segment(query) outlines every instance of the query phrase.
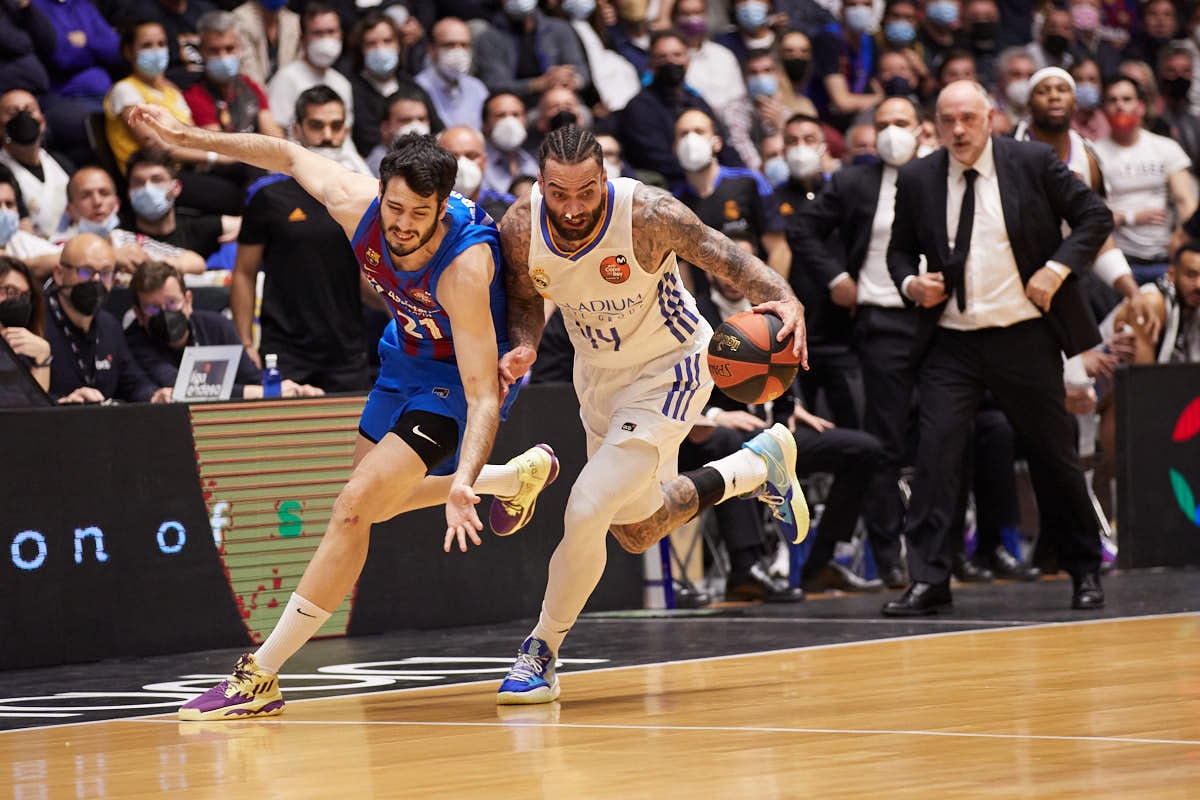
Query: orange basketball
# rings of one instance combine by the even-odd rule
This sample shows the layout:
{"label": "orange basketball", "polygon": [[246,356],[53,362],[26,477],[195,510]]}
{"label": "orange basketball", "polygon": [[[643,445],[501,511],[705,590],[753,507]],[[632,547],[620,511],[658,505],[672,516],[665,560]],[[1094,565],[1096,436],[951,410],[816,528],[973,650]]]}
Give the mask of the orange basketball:
{"label": "orange basketball", "polygon": [[784,323],[775,314],[744,311],[727,318],[714,332],[708,348],[708,365],[716,386],[732,399],[749,404],[762,403],[780,396],[791,386],[799,367],[799,359],[792,354],[793,338],[790,334],[782,343],[776,338]]}

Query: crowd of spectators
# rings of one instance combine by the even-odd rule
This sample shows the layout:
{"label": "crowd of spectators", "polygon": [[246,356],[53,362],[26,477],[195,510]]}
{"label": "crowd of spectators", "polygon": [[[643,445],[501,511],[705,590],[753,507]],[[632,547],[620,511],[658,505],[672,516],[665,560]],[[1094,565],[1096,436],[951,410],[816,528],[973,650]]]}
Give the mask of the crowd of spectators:
{"label": "crowd of spectators", "polygon": [[[939,147],[931,115],[939,89],[958,79],[976,80],[991,94],[996,132],[1027,136],[1029,124],[1051,133],[1060,122],[1030,120],[1039,107],[1030,80],[1040,69],[1057,66],[1069,77],[1063,122],[1086,148],[1117,226],[1112,238],[1145,291],[1119,294],[1099,279],[1089,289],[1098,323],[1106,318],[1109,338],[1129,335],[1126,324],[1153,309],[1156,323],[1138,331],[1138,361],[1195,361],[1200,358],[1197,274],[1196,174],[1200,147],[1200,5],[1171,0],[885,0],[373,0],[5,0],[0,6],[0,263],[5,281],[0,331],[55,400],[166,400],[172,349],[182,342],[231,339],[247,348],[238,391],[250,386],[266,352],[276,353],[292,394],[367,389],[380,317],[336,222],[294,182],[206,152],[168,147],[151,132],[129,127],[128,112],[136,103],[160,104],[181,121],[216,130],[286,137],[353,170],[375,173],[392,140],[407,132],[433,133],[459,160],[458,189],[498,219],[535,179],[537,146],[550,129],[570,122],[593,129],[602,145],[608,177],[634,177],[671,190],[711,226],[742,242],[788,278],[808,308],[813,371],[795,392],[796,406],[832,417],[792,418],[801,427],[891,427],[879,459],[890,484],[898,470],[907,396],[862,401],[849,389],[865,356],[882,376],[895,350],[864,338],[863,325],[898,300],[886,278],[858,270],[870,256],[866,239],[849,234],[819,201],[846,167],[896,163],[895,152],[911,141],[919,158]],[[226,327],[192,308],[189,286],[228,285],[232,321]],[[730,308],[700,270],[685,275],[705,313],[717,320]],[[144,282],[124,325],[104,310],[104,300],[136,275]],[[1083,359],[1102,383],[1131,346]],[[881,216],[856,221],[868,235]],[[894,573],[899,552],[882,553]]]}

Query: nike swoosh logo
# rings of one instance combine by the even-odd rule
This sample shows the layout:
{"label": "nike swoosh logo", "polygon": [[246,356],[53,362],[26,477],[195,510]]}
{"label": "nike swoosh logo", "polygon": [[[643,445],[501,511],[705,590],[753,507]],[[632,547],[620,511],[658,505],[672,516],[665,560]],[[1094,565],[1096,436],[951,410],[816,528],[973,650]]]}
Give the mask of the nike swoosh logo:
{"label": "nike swoosh logo", "polygon": [[415,425],[412,430],[412,433],[430,442],[431,444],[438,445],[436,441],[425,434],[419,430],[419,425]]}
{"label": "nike swoosh logo", "polygon": [[316,615],[312,615],[305,612],[301,609],[297,607],[297,612],[302,615],[308,617],[312,618],[316,618]]}

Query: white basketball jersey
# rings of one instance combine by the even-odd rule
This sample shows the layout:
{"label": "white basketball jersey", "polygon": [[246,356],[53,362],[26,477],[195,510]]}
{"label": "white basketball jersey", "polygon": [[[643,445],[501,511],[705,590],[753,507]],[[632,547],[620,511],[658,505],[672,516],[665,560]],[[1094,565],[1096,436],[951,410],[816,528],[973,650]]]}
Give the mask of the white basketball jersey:
{"label": "white basketball jersey", "polygon": [[538,187],[534,184],[531,196],[532,227],[528,263],[530,277],[537,290],[559,306],[578,359],[598,368],[618,368],[641,365],[674,352],[684,356],[707,344],[712,332],[697,310],[694,299],[683,285],[673,251],[652,271],[644,270],[634,255],[632,221],[633,195],[640,182],[620,177],[607,183],[598,229],[584,246],[569,255],[557,249]]}
{"label": "white basketball jersey", "polygon": [[1069,157],[1066,163],[1069,169],[1073,172],[1090,188],[1094,190],[1098,187],[1092,186],[1092,173],[1086,145],[1082,136],[1072,129],[1068,131],[1070,140],[1070,148]]}

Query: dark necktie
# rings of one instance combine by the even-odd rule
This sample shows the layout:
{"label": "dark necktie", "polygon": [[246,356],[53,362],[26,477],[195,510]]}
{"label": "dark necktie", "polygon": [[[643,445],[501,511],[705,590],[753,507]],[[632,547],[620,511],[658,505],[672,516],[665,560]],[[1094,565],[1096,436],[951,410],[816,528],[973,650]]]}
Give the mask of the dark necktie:
{"label": "dark necktie", "polygon": [[974,182],[979,173],[974,168],[963,171],[963,177],[966,182],[955,239],[955,246],[945,270],[946,292],[955,292],[957,308],[960,312],[965,311],[966,299],[965,263],[967,259],[973,228],[975,205]]}

